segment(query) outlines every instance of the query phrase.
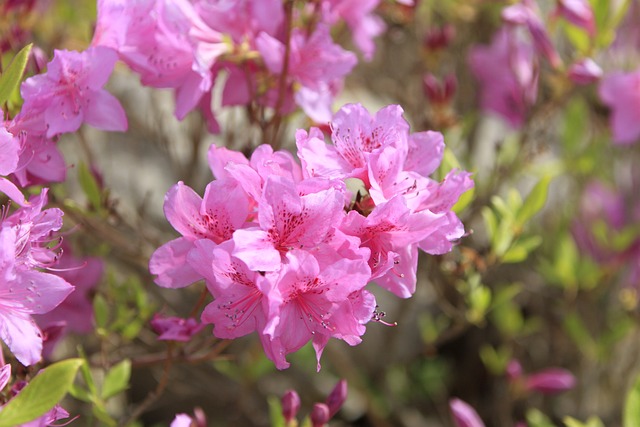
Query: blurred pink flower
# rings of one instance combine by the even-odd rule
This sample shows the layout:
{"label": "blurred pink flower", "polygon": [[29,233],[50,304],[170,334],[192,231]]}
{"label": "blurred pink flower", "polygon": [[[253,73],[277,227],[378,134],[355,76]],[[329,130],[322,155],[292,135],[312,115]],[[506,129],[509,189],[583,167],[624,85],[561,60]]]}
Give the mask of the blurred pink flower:
{"label": "blurred pink flower", "polygon": [[640,69],[630,73],[616,72],[612,73],[604,77],[599,86],[599,95],[603,103],[611,109],[610,116],[610,125],[613,135],[613,139],[614,143],[623,144],[631,144],[637,142],[640,137]]}
{"label": "blurred pink flower", "polygon": [[537,97],[538,81],[538,63],[532,48],[507,29],[503,28],[494,35],[491,45],[487,46],[477,46],[471,49],[468,59],[471,70],[480,84],[480,105],[482,109],[496,113],[505,119],[513,128],[519,128],[524,123],[529,107],[535,103]]}

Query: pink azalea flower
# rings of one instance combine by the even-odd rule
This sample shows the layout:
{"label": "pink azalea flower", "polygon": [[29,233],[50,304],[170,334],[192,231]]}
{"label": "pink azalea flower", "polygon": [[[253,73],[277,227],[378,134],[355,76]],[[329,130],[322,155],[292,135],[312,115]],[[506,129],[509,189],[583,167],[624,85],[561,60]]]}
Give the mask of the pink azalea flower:
{"label": "pink azalea flower", "polygon": [[333,187],[323,188],[316,191],[301,195],[294,182],[282,177],[272,176],[266,180],[258,208],[258,226],[236,230],[232,236],[235,246],[233,254],[247,264],[250,269],[258,271],[275,271],[280,267],[284,253],[294,248],[312,249],[329,237],[331,230],[343,219],[345,202],[343,193]]}
{"label": "pink azalea flower", "polygon": [[631,144],[636,142],[640,137],[640,69],[630,73],[616,72],[612,73],[604,77],[599,86],[599,94],[601,101],[611,109],[610,118],[610,126],[612,130],[614,143],[621,144]]}
{"label": "pink azalea flower", "polygon": [[100,129],[112,131],[123,131],[127,129],[127,122],[125,113],[117,99],[101,87],[107,82],[118,57],[113,50],[102,47],[94,47],[82,52],[56,50],[46,73],[29,78],[21,85],[21,93],[25,101],[23,109],[41,112],[47,128],[46,133],[47,139],[62,133],[75,132],[85,122]]}
{"label": "pink azalea flower", "polygon": [[19,161],[13,174],[21,186],[41,184],[53,182],[63,182],[66,178],[66,166],[62,155],[53,140],[46,137],[47,127],[42,114],[38,109],[31,109],[27,106],[23,106],[22,111],[12,120],[6,124],[8,131],[17,137],[20,143]]}
{"label": "pink azalea flower", "polygon": [[507,30],[502,28],[494,37],[491,46],[477,46],[471,49],[468,59],[471,70],[480,84],[480,104],[482,109],[498,114],[515,128],[522,126],[529,107],[535,103],[537,97],[538,67],[536,59],[530,46],[524,43]]}
{"label": "pink azalea flower", "polygon": [[55,251],[48,247],[52,232],[59,229],[61,212],[56,209],[41,210],[46,201],[46,190],[42,195],[31,199],[30,204],[17,210],[0,224],[0,293],[0,337],[23,365],[28,366],[36,363],[41,359],[42,347],[42,334],[31,315],[48,313],[60,303],[75,289],[62,278],[35,269],[50,267],[56,263],[57,257]]}
{"label": "pink azalea flower", "polygon": [[263,331],[269,338],[267,353],[275,363],[278,369],[288,368],[289,364],[285,359],[286,355],[299,349],[311,340],[317,355],[319,369],[319,362],[322,352],[330,337],[342,339],[351,345],[357,344],[361,341],[360,337],[365,331],[364,324],[371,319],[375,302],[371,305],[367,302],[371,311],[363,317],[354,316],[361,311],[353,308],[351,294],[362,292],[370,277],[370,271],[364,259],[343,259],[336,256],[331,264],[322,265],[308,252],[300,250],[291,250],[286,255],[287,262],[283,265],[277,280],[273,280],[266,296],[269,305],[268,322]]}
{"label": "pink azalea flower", "polygon": [[212,115],[210,102],[207,106],[205,94],[210,91],[213,78],[211,69],[219,56],[226,52],[228,48],[222,42],[221,34],[207,26],[198,15],[190,2],[182,0],[144,0],[133,2],[126,2],[119,0],[99,0],[98,5],[98,17],[92,46],[104,46],[114,49],[125,63],[140,75],[143,84],[151,87],[176,89],[176,117],[182,120],[190,110],[201,107],[211,129],[216,129],[217,123]]}
{"label": "pink azalea flower", "polygon": [[371,154],[379,151],[390,145],[406,151],[409,125],[402,116],[403,111],[401,107],[394,105],[383,108],[372,117],[366,109],[359,104],[349,104],[342,107],[334,116],[332,122],[332,145],[325,144],[323,135],[319,130],[312,128],[309,134],[300,129],[296,134],[296,142],[298,149],[298,156],[301,160],[306,176],[321,176],[332,179],[336,178],[341,179],[350,177],[357,178],[368,184],[368,159]]}
{"label": "pink azalea flower", "polygon": [[417,243],[428,237],[433,231],[439,220],[439,216],[427,212],[413,213],[409,210],[401,197],[397,197],[379,205],[366,217],[355,211],[349,212],[341,228],[346,234],[359,237],[362,241],[361,245],[371,250],[369,265],[371,269],[371,279],[376,281],[379,285],[403,298],[407,298],[415,292],[417,261]]}
{"label": "pink azalea flower", "polygon": [[243,261],[232,255],[233,249],[233,242],[229,241],[216,246],[211,241],[201,240],[195,243],[196,248],[190,253],[189,258],[190,263],[205,279],[208,289],[216,299],[204,309],[202,316],[202,322],[215,324],[213,332],[216,337],[224,339],[231,339],[246,335],[254,331],[261,332],[266,323],[266,316],[267,306],[264,298],[264,290],[268,287],[269,273],[263,275],[250,269]]}
{"label": "pink azalea flower", "polygon": [[187,262],[187,255],[194,246],[194,242],[200,239],[208,239],[218,244],[231,238],[234,231],[243,225],[249,213],[249,200],[237,183],[232,180],[218,180],[209,184],[206,189],[204,199],[187,186],[180,182],[170,189],[165,198],[164,209],[165,215],[171,224],[183,237],[171,241],[158,248],[151,257],[149,265],[150,272],[156,276],[156,283],[161,286],[175,288],[184,287],[202,278]]}
{"label": "pink azalea flower", "polygon": [[485,427],[485,425],[475,410],[468,403],[456,398],[452,398],[449,402],[450,409],[452,413],[454,421],[457,427]]}

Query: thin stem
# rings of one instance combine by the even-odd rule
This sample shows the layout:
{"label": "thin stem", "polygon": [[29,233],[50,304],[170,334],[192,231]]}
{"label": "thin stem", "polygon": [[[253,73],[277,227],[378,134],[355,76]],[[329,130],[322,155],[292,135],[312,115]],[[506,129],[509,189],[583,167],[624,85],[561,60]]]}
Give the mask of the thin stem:
{"label": "thin stem", "polygon": [[208,291],[206,287],[205,285],[201,293],[198,301],[192,310],[189,315],[189,317],[195,317],[195,316],[200,310],[204,304],[208,295]]}
{"label": "thin stem", "polygon": [[148,395],[147,397],[125,421],[119,424],[125,427],[137,419],[144,413],[145,413],[152,404],[157,401],[168,385],[171,368],[173,364],[172,352],[173,342],[168,342],[167,347],[166,358],[164,362],[162,376],[155,390]]}
{"label": "thin stem", "polygon": [[278,137],[282,121],[282,117],[281,110],[283,106],[286,92],[290,58],[293,11],[294,0],[287,0],[285,4],[285,49],[283,61],[283,67],[280,74],[278,84],[278,94],[274,114],[268,127],[271,131],[271,137],[268,142],[274,149],[278,149],[280,145],[280,141]]}

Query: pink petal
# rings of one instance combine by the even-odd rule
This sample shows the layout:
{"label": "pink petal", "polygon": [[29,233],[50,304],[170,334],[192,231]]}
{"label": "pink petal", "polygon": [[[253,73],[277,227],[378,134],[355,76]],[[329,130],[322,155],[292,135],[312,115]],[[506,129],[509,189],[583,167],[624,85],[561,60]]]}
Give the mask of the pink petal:
{"label": "pink petal", "polygon": [[10,284],[8,289],[2,289],[0,292],[0,299],[3,301],[13,301],[22,305],[26,310],[32,314],[43,314],[49,312],[61,303],[75,288],[60,277],[49,273],[45,273],[35,270],[17,271],[16,280],[14,283]]}
{"label": "pink petal", "polygon": [[42,350],[42,333],[35,323],[29,315],[13,311],[2,310],[0,313],[0,337],[9,348],[11,352],[15,355],[19,362],[26,366],[30,366],[40,361]]}
{"label": "pink petal", "polygon": [[155,251],[151,257],[149,264],[149,271],[156,276],[155,281],[159,286],[170,288],[179,288],[187,286],[203,278],[187,263],[187,256],[194,245],[192,241],[186,238],[178,238],[163,245]]}
{"label": "pink petal", "polygon": [[84,112],[84,118],[87,123],[99,129],[107,131],[126,131],[128,126],[126,114],[118,99],[105,90],[99,90],[92,93],[90,98],[87,100],[88,104]]}

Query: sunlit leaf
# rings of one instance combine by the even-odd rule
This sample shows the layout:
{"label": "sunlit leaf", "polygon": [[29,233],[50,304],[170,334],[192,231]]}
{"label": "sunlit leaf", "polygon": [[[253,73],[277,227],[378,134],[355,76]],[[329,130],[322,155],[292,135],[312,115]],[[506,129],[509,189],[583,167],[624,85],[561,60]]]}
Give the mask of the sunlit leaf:
{"label": "sunlit leaf", "polygon": [[84,363],[82,359],[77,358],[62,361],[54,364],[44,369],[30,381],[28,385],[15,397],[8,402],[0,413],[0,427],[11,427],[31,421],[43,415],[53,408],[68,392],[80,367]]}

